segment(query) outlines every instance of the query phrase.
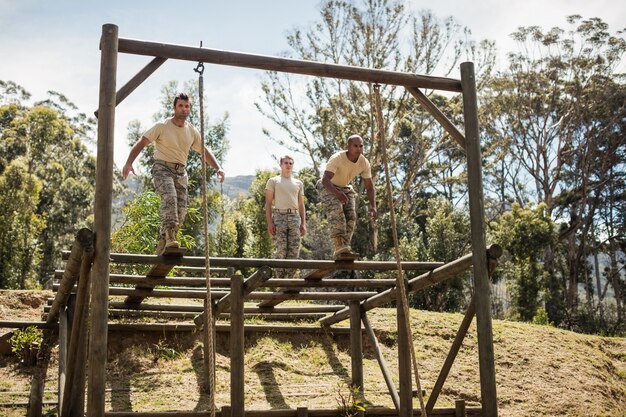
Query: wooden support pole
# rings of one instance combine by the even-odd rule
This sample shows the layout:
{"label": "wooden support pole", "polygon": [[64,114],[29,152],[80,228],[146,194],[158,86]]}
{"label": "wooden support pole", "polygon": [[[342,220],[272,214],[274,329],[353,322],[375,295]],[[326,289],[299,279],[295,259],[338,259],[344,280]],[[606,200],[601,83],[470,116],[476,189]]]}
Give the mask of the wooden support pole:
{"label": "wooden support pole", "polygon": [[483,197],[482,164],[478,119],[477,99],[474,66],[471,62],[461,63],[461,80],[463,92],[463,104],[465,124],[469,206],[471,226],[471,237],[474,279],[478,342],[481,396],[484,417],[496,417],[498,413],[493,342],[490,294],[490,282],[488,272],[485,231],[485,219]]}
{"label": "wooden support pole", "polygon": [[[116,106],[118,105],[127,97],[153,73],[168,59],[160,57],[156,57],[152,60],[141,70],[123,86],[117,91],[116,96]],[[98,112],[97,109],[94,113],[97,119],[98,115]]]}
{"label": "wooden support pole", "polygon": [[82,260],[83,248],[93,246],[94,236],[92,231],[86,228],[82,228],[77,233],[68,258],[66,264],[55,298],[47,317],[47,323],[56,322],[60,310],[65,307],[67,299],[73,288],[80,274],[80,269]]}
{"label": "wooden support pole", "polygon": [[367,313],[363,311],[361,318],[367,335],[369,339],[378,362],[386,384],[395,407],[398,412],[400,408],[400,402],[397,390],[394,383],[386,361],[383,356],[377,339],[367,317]]}
{"label": "wooden support pole", "polygon": [[77,415],[83,415],[84,411],[84,382],[85,378],[84,371],[86,367],[85,357],[87,346],[87,325],[89,298],[89,290],[91,266],[94,254],[93,250],[93,246],[84,248],[83,256],[80,271],[80,276],[78,290],[75,303],[68,352],[66,374],[66,378],[63,397],[65,400],[61,409],[61,417]]}
{"label": "wooden support pole", "polygon": [[[242,296],[245,297],[253,292],[252,291],[260,286],[267,280],[271,277],[272,273],[271,267],[264,266],[258,270],[245,280],[243,286],[243,291]],[[232,295],[231,294],[227,294],[218,301],[216,307],[216,314],[228,311],[230,307]]]}
{"label": "wooden support pole", "polygon": [[357,301],[351,301],[349,305],[350,311],[350,330],[351,360],[352,386],[358,388],[359,398],[363,398],[364,387],[363,386],[364,379],[363,368],[363,351],[362,342],[361,319],[360,303]]}
{"label": "wooden support pole", "polygon": [[414,342],[408,338],[406,321],[410,318],[405,316],[404,310],[401,302],[396,301],[398,342],[397,346],[398,352],[399,393],[400,405],[399,417],[412,417],[413,404],[412,403],[412,364],[409,344]]}
{"label": "wooden support pole", "polygon": [[460,146],[465,151],[465,138],[461,132],[456,127],[439,109],[419,88],[413,87],[407,87],[407,89],[430,113]]}
{"label": "wooden support pole", "polygon": [[472,298],[459,329],[451,346],[448,354],[441,369],[438,377],[434,385],[430,396],[426,405],[426,410],[429,414],[433,409],[443,386],[460,348],[470,326],[475,314],[475,303],[474,298]]}
{"label": "wooden support pole", "polygon": [[297,407],[296,412],[296,417],[308,417],[308,408],[306,407]]}
{"label": "wooden support pole", "polygon": [[111,238],[111,222],[114,146],[114,133],[118,44],[118,26],[106,23],[102,28],[102,35],[100,44],[101,54],[98,130],[94,224],[96,237],[91,290],[92,294],[90,325],[88,392],[87,417],[103,417],[105,409],[107,338],[108,293],[110,266],[109,261]]}
{"label": "wooden support pole", "polygon": [[63,395],[66,378],[67,355],[68,341],[68,316],[67,311],[64,307],[59,313],[59,331],[58,342],[59,346],[58,363],[58,410],[61,410],[63,406]]}
{"label": "wooden support pole", "polygon": [[119,43],[119,52],[140,55],[159,56],[159,57],[240,67],[253,68],[264,70],[352,80],[359,81],[445,90],[445,91],[461,92],[461,85],[458,80],[448,78],[428,76],[415,74],[334,64],[303,60],[258,55],[235,52],[169,44],[120,38]]}
{"label": "wooden support pole", "polygon": [[232,417],[244,417],[245,409],[244,405],[245,397],[244,370],[244,344],[245,340],[244,335],[243,294],[243,278],[240,274],[232,276],[231,291],[231,300],[230,305],[231,309],[230,355],[231,367],[231,405]]}
{"label": "wooden support pole", "polygon": [[466,411],[466,405],[464,400],[455,400],[455,417],[465,417],[467,416]]}

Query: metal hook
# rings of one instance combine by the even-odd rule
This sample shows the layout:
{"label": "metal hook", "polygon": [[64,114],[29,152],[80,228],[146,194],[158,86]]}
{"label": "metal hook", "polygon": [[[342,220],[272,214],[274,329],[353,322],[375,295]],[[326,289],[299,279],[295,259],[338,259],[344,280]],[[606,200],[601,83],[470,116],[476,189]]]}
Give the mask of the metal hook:
{"label": "metal hook", "polygon": [[[194,71],[201,75],[203,74],[204,70],[204,66],[203,62],[199,62],[194,70]],[[200,48],[202,48],[202,41],[200,41]]]}

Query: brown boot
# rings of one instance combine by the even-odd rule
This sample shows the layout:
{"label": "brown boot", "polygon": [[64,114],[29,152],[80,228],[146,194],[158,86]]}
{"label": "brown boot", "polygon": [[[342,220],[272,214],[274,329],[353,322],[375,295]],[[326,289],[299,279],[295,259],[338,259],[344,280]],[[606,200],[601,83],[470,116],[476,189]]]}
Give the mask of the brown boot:
{"label": "brown boot", "polygon": [[339,257],[343,254],[349,253],[350,251],[350,247],[345,244],[344,239],[342,236],[337,236],[332,238],[334,249],[333,258],[336,258],[335,259]]}
{"label": "brown boot", "polygon": [[177,238],[177,228],[166,228],[165,231],[165,248],[178,248],[181,246],[180,245],[176,238]]}
{"label": "brown boot", "polygon": [[157,254],[155,255],[161,255],[164,249],[165,249],[166,241],[164,236],[160,236],[160,237],[157,244],[155,253]]}

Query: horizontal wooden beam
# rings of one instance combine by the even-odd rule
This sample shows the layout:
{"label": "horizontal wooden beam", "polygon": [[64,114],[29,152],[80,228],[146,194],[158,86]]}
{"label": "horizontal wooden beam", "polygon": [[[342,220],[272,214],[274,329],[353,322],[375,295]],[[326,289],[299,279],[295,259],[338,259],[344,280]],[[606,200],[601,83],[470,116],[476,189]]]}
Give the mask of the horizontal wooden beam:
{"label": "horizontal wooden beam", "polygon": [[[441,267],[412,279],[408,283],[408,293],[412,293],[444,281],[470,269],[473,264],[472,254],[470,253]],[[396,299],[397,293],[397,288],[392,288],[377,294],[366,300],[361,303],[361,307],[364,311],[368,311],[372,309],[388,303]],[[349,308],[346,307],[330,316],[326,317],[320,321],[322,325],[328,326],[339,322],[349,318]],[[502,254],[502,248],[497,245],[491,245],[487,250],[487,258],[499,258]]]}
{"label": "horizontal wooden beam", "polygon": [[374,69],[304,60],[252,54],[189,46],[119,38],[118,43],[118,52],[125,53],[207,63],[272,71],[367,82],[433,89],[456,92],[462,92],[460,79],[421,75],[378,69]]}
{"label": "horizontal wooden beam", "polygon": [[[311,269],[359,270],[367,270],[390,271],[397,269],[397,263],[393,261],[366,261],[340,262],[320,260],[278,259],[246,258],[231,258],[211,257],[210,262],[211,266],[241,268],[258,268],[264,266],[268,266],[272,268]],[[111,263],[130,264],[169,264],[187,266],[205,267],[205,257],[185,256],[180,258],[174,257],[166,257],[154,255],[111,253],[110,257]],[[407,261],[401,263],[403,271],[430,271],[442,266],[444,262],[419,262]],[[62,257],[65,261],[69,255],[69,251],[63,251]]]}

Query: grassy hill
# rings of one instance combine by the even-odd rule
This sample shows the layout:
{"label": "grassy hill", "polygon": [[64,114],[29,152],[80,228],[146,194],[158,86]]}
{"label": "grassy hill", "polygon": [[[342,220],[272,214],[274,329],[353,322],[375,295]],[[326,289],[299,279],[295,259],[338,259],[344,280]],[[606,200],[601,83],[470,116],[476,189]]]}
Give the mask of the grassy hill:
{"label": "grassy hill", "polygon": [[[495,320],[493,326],[500,416],[626,416],[626,340],[578,334],[544,326]],[[350,378],[349,336],[294,334],[253,334],[246,338],[246,406],[250,409],[295,408],[299,406],[314,408],[336,408],[340,383]],[[202,357],[201,336],[191,334],[177,335],[112,333],[109,338],[107,409],[117,411],[206,410],[209,396],[200,393],[199,386],[202,382]],[[463,315],[412,310],[411,322],[422,385],[428,396]],[[436,406],[453,406],[455,399],[464,399],[470,405],[478,405],[480,397],[475,326],[471,327]],[[0,320],[39,320],[45,297],[52,295],[48,292],[1,291],[0,296]],[[7,356],[0,359],[0,403],[22,400],[16,393],[28,391],[32,369],[22,367],[13,356]],[[393,374],[397,374],[397,357],[395,309],[377,309],[367,314]],[[393,406],[376,361],[366,340],[364,344],[365,401],[367,406]],[[229,401],[229,362],[227,336],[217,333],[217,406],[227,405]],[[57,364],[53,359],[48,375],[46,390],[56,390]],[[15,416],[24,415],[25,409],[0,408],[0,415]]]}

